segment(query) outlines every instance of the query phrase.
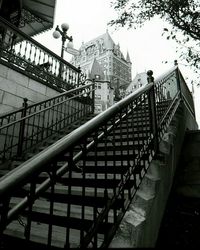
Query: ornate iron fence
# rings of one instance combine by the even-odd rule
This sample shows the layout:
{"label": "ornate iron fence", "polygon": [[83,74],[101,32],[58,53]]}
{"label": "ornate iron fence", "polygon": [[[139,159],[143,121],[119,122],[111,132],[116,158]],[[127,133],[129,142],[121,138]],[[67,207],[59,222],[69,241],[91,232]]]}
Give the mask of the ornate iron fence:
{"label": "ornate iron fence", "polygon": [[45,84],[51,87],[62,91],[71,89],[80,86],[85,79],[85,75],[81,73],[81,70],[75,67],[51,51],[24,33],[19,30],[13,25],[1,17],[0,18],[0,62],[33,78],[40,81]]}
{"label": "ornate iron fence", "polygon": [[4,115],[0,116],[0,159],[2,162],[6,160],[11,159],[14,157],[21,157],[23,153],[29,149],[53,134],[58,133],[75,121],[76,121],[94,112],[94,83],[88,80],[86,85],[63,93],[57,96],[32,105],[28,105],[28,101],[25,97],[24,100],[23,107],[17,110]]}

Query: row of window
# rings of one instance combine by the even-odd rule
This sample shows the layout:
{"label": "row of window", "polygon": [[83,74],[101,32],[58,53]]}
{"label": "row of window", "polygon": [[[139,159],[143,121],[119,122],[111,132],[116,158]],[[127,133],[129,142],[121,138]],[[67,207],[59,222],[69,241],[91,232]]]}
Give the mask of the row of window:
{"label": "row of window", "polygon": [[[101,100],[101,95],[99,95],[95,94],[95,98]],[[110,95],[107,95],[107,99],[109,100],[110,99]]]}
{"label": "row of window", "polygon": [[101,99],[101,95],[99,95],[95,94],[95,98],[97,99]]}

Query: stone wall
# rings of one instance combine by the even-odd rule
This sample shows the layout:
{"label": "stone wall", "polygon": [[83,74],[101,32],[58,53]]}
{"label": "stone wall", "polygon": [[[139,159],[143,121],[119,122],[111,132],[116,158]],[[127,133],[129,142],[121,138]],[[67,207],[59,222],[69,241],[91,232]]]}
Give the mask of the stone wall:
{"label": "stone wall", "polygon": [[155,247],[156,242],[158,235],[161,222],[172,184],[177,165],[179,160],[185,133],[186,130],[190,130],[197,129],[197,124],[186,107],[182,102],[169,126],[168,130],[164,135],[159,145],[160,154],[158,158],[152,161],[148,170],[140,186],[140,187],[130,205],[128,210],[125,214],[116,234],[109,247],[110,248],[132,248]]}
{"label": "stone wall", "polygon": [[46,86],[45,85],[30,78],[20,73],[1,64],[0,65],[0,114],[2,114],[18,108],[22,107],[23,99],[23,98],[27,98],[28,100],[28,104],[36,103],[37,102],[42,101],[50,97],[52,97],[58,94],[59,94],[59,92]]}

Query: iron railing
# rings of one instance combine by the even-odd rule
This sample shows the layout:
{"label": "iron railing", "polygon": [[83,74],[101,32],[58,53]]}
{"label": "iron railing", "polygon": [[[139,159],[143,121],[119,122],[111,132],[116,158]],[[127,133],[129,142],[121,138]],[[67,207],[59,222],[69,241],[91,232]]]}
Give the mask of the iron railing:
{"label": "iron railing", "polygon": [[179,79],[181,91],[182,98],[185,104],[193,116],[195,117],[195,111],[194,102],[192,94],[187,85],[185,82],[185,81],[180,71],[177,74],[177,76]]}
{"label": "iron railing", "polygon": [[18,71],[38,81],[40,81],[50,87],[61,91],[65,90],[69,90],[82,84],[85,80],[85,76],[80,69],[75,67],[39,43],[18,29],[13,25],[1,17],[0,18],[0,62],[5,65]]}
{"label": "iron railing", "polygon": [[[63,228],[63,232],[58,234],[63,242],[63,247],[71,247],[72,227],[80,231],[76,234],[78,247],[107,247],[116,231],[123,216],[135,194],[150,164],[158,149],[158,144],[179,105],[181,96],[176,74],[180,70],[176,67],[167,75],[154,83],[152,72],[148,72],[148,80],[149,84],[134,92],[68,135],[64,137],[46,150],[37,155],[0,179],[1,217],[0,228],[2,236],[8,225],[22,213],[26,207],[25,239],[29,242],[31,238],[31,224],[34,220],[48,225],[46,232],[46,243],[49,247],[53,244],[58,228]],[[39,219],[34,207],[38,197],[43,195],[48,198],[50,210]],[[81,187],[77,202],[81,208],[79,218],[73,218],[73,209],[74,191],[76,187]],[[61,220],[54,210],[57,202],[66,202],[65,214]],[[17,203],[12,200],[16,193],[24,184],[28,184],[25,193]],[[61,195],[57,198],[56,187],[60,182],[67,187],[62,200]],[[95,200],[94,205],[91,209],[90,220],[88,218],[88,202],[92,202],[88,196],[88,192],[93,193]],[[82,173],[77,177],[73,171],[76,164],[82,168]],[[44,172],[49,174],[41,180],[39,175]],[[60,166],[60,159],[63,155],[65,160]],[[93,159],[93,166],[87,163]],[[44,195],[48,189],[50,196]],[[37,184],[39,178],[41,184]]]}
{"label": "iron railing", "polygon": [[86,80],[87,84],[81,87],[63,93],[56,96],[32,105],[28,105],[28,99],[24,98],[23,107],[17,110],[4,115],[0,116],[0,161],[2,162],[16,158],[22,158],[22,155],[28,150],[47,138],[54,134],[59,133],[68,126],[74,122],[94,112],[94,83],[88,80]]}

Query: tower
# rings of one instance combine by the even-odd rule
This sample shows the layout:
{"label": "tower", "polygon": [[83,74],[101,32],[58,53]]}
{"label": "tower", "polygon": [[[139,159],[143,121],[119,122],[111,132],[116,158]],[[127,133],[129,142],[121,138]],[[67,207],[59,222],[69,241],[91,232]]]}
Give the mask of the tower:
{"label": "tower", "polygon": [[91,66],[91,62],[95,59],[100,65],[105,75],[110,79],[111,85],[114,89],[120,88],[125,89],[131,82],[132,78],[131,73],[132,69],[132,65],[128,51],[126,59],[120,49],[120,44],[115,44],[107,29],[105,33],[87,42],[82,44],[79,50],[80,54],[73,57],[71,63],[77,67],[80,66],[81,70],[87,73],[90,66]]}

